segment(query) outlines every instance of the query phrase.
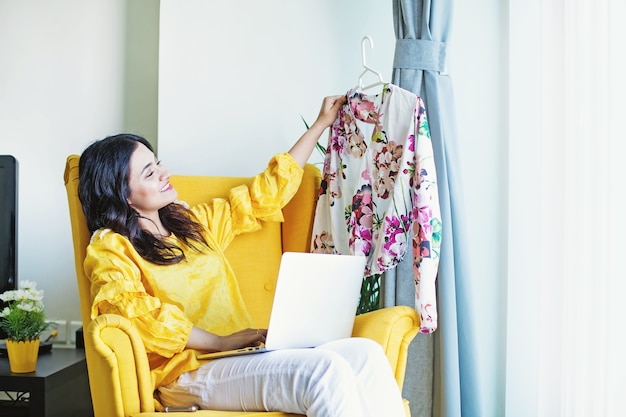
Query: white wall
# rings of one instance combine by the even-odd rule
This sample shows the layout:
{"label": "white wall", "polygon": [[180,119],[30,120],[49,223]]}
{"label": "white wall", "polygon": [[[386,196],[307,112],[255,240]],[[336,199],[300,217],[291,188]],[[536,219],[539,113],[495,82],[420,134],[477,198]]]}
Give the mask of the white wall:
{"label": "white wall", "polygon": [[[18,279],[36,281],[45,292],[44,300],[49,319],[80,320],[68,211],[63,179],[64,160],[68,154],[81,152],[92,140],[135,127],[140,131],[156,132],[155,110],[138,115],[138,111],[125,112],[125,103],[135,87],[128,84],[132,72],[127,69],[126,51],[130,42],[126,27],[130,13],[124,0],[89,2],[77,0],[59,0],[52,2],[45,0],[0,0],[0,154],[13,154],[19,163]],[[156,57],[144,77],[156,72]],[[156,109],[155,99],[150,97],[152,108]],[[146,14],[156,21],[154,12]],[[155,8],[148,7],[143,14]]]}
{"label": "white wall", "polygon": [[252,175],[262,169],[272,154],[287,150],[305,129],[301,115],[311,124],[316,117],[323,97],[327,95],[342,94],[355,85],[361,72],[361,37],[371,34],[375,49],[366,48],[368,64],[381,72],[390,81],[394,48],[391,4],[387,2],[350,0],[336,1],[303,0],[295,2],[246,0],[234,2],[209,2],[201,0],[163,0],[161,4],[159,95],[159,156],[172,172],[236,175]]}

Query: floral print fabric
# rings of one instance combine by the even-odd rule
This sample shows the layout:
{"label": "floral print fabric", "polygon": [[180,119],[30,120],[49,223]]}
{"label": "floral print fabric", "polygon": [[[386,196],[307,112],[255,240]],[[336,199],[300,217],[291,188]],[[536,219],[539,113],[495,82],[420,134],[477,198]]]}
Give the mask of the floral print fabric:
{"label": "floral print fabric", "polygon": [[432,333],[437,327],[435,280],[438,268],[441,231],[441,224],[434,158],[424,103],[420,97],[395,85],[385,84],[380,94],[369,96],[355,90],[348,91],[348,102],[343,106],[330,130],[323,169],[319,200],[317,204],[311,246],[313,252],[362,255],[367,256],[366,276],[381,273],[394,267],[409,251],[413,259],[415,286],[415,306],[421,318],[421,333]]}

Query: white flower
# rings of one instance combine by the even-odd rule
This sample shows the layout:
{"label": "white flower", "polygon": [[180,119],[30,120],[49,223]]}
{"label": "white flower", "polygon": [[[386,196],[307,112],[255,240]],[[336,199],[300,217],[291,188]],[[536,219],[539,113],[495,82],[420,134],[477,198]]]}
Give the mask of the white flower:
{"label": "white flower", "polygon": [[0,299],[5,302],[16,301],[26,299],[27,296],[25,291],[21,290],[14,290],[10,291],[7,291],[0,295]]}
{"label": "white flower", "polygon": [[18,282],[18,287],[19,289],[28,290],[33,289],[31,290],[36,290],[37,284],[36,282],[25,280],[23,280]]}
{"label": "white flower", "polygon": [[9,307],[5,307],[0,313],[0,317],[5,317],[9,315],[11,311]]}
{"label": "white flower", "polygon": [[1,294],[0,295],[0,300],[7,302],[12,301],[42,301],[44,292],[40,290],[26,289],[19,289],[17,290],[7,291]]}
{"label": "white flower", "polygon": [[23,289],[19,289],[15,291],[14,298],[15,301],[31,300],[32,298],[32,294],[27,290]]}
{"label": "white flower", "polygon": [[30,289],[28,292],[28,299],[31,300],[35,301],[39,301],[43,300],[44,295],[44,291],[42,290],[38,290]]}
{"label": "white flower", "polygon": [[24,311],[33,312],[37,312],[42,311],[42,307],[37,303],[30,302],[26,301],[23,301],[16,305],[16,307]]}

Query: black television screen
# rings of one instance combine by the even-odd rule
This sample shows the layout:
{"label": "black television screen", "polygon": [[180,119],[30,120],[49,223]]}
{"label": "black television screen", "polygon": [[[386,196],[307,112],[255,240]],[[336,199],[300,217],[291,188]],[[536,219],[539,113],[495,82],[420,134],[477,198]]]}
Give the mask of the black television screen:
{"label": "black television screen", "polygon": [[18,165],[16,160],[13,156],[7,155],[0,155],[0,293],[8,290],[17,289],[17,205],[18,201],[17,188],[17,171]]}

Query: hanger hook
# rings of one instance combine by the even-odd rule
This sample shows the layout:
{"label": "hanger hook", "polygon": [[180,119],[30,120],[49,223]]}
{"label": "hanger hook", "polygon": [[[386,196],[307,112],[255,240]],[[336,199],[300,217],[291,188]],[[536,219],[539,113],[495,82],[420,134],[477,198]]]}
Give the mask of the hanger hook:
{"label": "hanger hook", "polygon": [[365,49],[365,45],[366,41],[369,41],[370,48],[372,49],[374,48],[374,44],[372,38],[368,35],[367,35],[362,38],[361,44],[362,58],[362,65],[367,68],[366,61]]}
{"label": "hanger hook", "polygon": [[[367,35],[362,38],[361,45],[362,59],[362,63],[364,70],[359,77],[357,88],[361,90],[369,88],[375,86],[379,84],[384,84],[384,80],[381,73],[369,67],[366,63],[365,49],[365,45],[366,41],[370,43],[370,48],[374,49],[374,44],[372,38]],[[363,87],[362,83],[364,75],[369,72],[374,73],[378,78],[378,82],[367,87]]]}

